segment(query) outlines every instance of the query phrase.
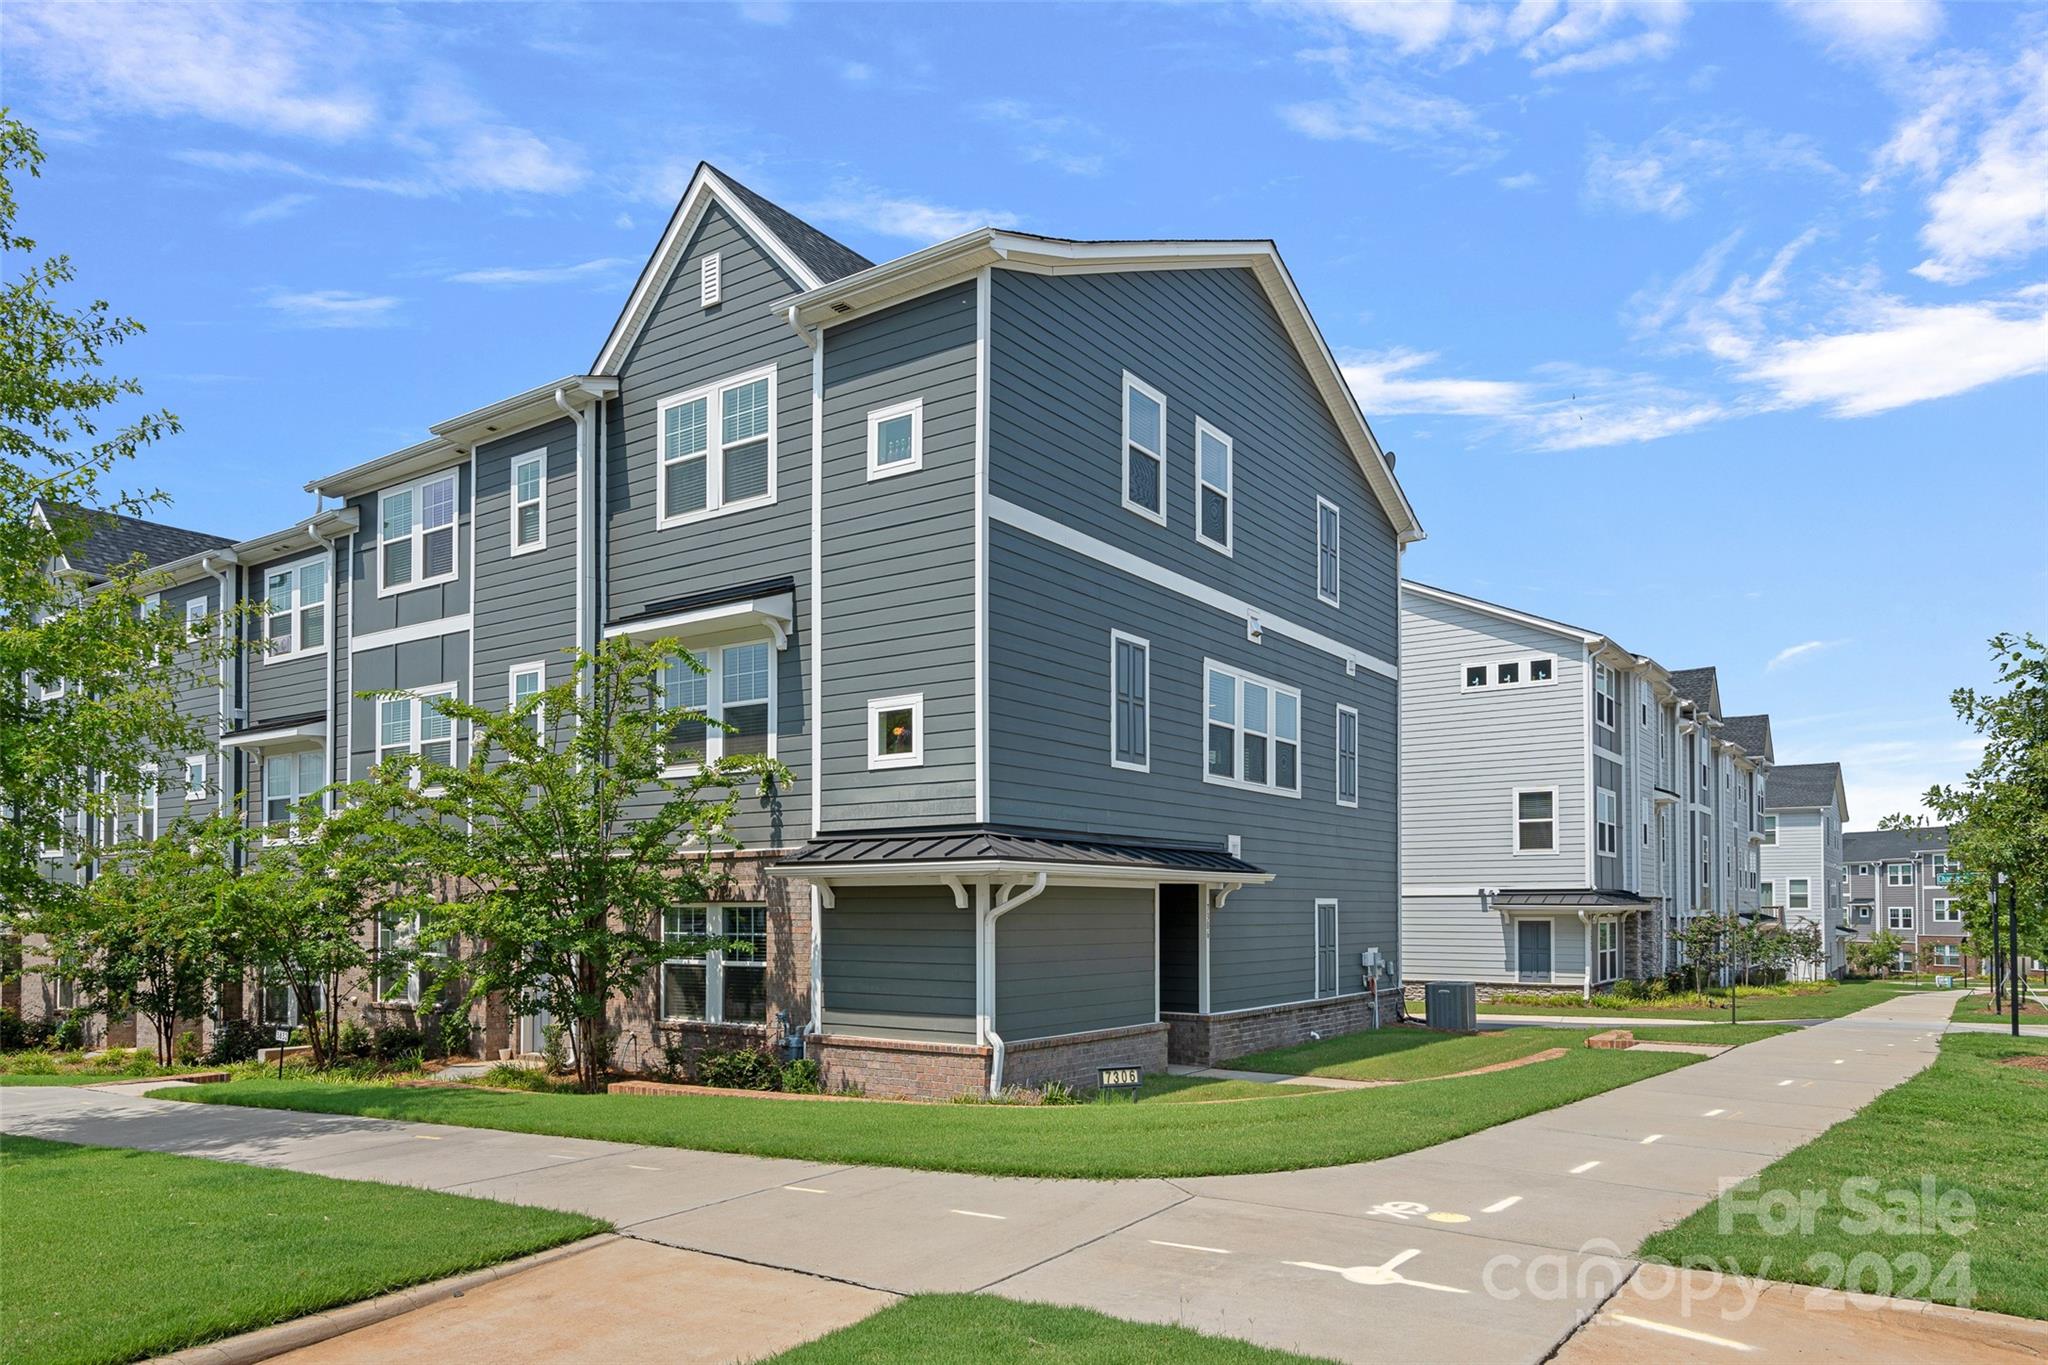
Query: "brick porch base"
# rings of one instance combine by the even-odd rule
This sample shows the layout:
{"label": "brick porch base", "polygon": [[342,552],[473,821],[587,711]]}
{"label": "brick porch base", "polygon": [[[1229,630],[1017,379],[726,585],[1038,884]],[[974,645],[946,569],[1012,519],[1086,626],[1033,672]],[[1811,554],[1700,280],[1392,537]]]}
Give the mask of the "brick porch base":
{"label": "brick porch base", "polygon": [[[1338,998],[1215,1014],[1167,1013],[1161,1016],[1170,1028],[1169,1060],[1180,1065],[1212,1066],[1253,1052],[1310,1041],[1311,1032],[1327,1037],[1373,1027],[1372,994],[1362,993]],[[1379,991],[1381,1025],[1397,1022],[1403,997],[1398,986]]]}

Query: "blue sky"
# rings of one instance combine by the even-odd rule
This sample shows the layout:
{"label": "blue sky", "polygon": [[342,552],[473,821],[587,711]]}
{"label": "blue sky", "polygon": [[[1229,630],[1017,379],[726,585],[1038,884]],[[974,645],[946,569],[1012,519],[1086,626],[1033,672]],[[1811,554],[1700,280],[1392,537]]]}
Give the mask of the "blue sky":
{"label": "blue sky", "polygon": [[1676,668],[1716,664],[1729,708],[1772,712],[1781,761],[1843,760],[1856,827],[1959,775],[1974,753],[1946,704],[1952,686],[1985,680],[1983,640],[1996,630],[2048,625],[2048,10],[1999,5],[1428,3],[1127,6],[851,5],[9,6],[0,20],[7,101],[41,130],[51,162],[24,202],[27,229],[75,257],[84,286],[150,327],[120,358],[187,426],[140,473],[177,499],[167,519],[240,536],[275,528],[307,510],[304,480],[421,438],[426,424],[589,364],[694,163],[705,157],[878,260],[989,222],[1068,236],[1275,238],[1431,534],[1408,558],[1411,575],[1597,629]]}

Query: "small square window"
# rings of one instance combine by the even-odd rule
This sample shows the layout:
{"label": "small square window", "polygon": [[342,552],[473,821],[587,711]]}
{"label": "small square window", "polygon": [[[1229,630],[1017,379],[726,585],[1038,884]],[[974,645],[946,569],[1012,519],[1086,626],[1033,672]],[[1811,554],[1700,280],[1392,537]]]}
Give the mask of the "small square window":
{"label": "small square window", "polygon": [[920,766],[922,762],[922,694],[872,699],[868,704],[869,769],[877,769]]}
{"label": "small square window", "polygon": [[867,421],[868,443],[868,477],[872,480],[921,469],[922,463],[922,398],[869,412]]}
{"label": "small square window", "polygon": [[1520,680],[1520,664],[1510,662],[1496,665],[1497,680],[1499,684],[1504,686],[1518,684]]}
{"label": "small square window", "polygon": [[1547,658],[1533,659],[1529,662],[1529,682],[1534,683],[1546,683],[1551,681],[1553,676],[1554,661]]}
{"label": "small square window", "polygon": [[1486,686],[1488,682],[1488,670],[1486,665],[1468,665],[1465,670],[1465,688],[1478,688]]}

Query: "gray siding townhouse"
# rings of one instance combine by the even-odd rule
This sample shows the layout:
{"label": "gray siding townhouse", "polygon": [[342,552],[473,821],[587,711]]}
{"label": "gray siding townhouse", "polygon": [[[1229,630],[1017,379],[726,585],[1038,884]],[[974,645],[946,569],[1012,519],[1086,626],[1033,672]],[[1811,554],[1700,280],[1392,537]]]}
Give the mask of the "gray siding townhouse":
{"label": "gray siding townhouse", "polygon": [[1764,905],[1780,911],[1785,923],[1817,926],[1822,932],[1825,973],[1838,976],[1846,965],[1846,937],[1842,874],[1844,838],[1842,827],[1848,816],[1841,766],[1833,763],[1782,765],[1774,771],[1764,815],[1763,852]]}
{"label": "gray siding townhouse", "polygon": [[[1054,1079],[1093,1085],[1097,1065],[1203,1062],[1393,1017],[1398,997],[1400,557],[1421,528],[1271,242],[1079,242],[989,228],[877,266],[708,166],[698,170],[590,368],[430,426],[429,439],[308,483],[317,511],[298,532],[237,550],[227,586],[275,604],[266,637],[298,639],[309,603],[325,606],[326,643],[244,661],[221,730],[244,807],[259,815],[271,786],[360,777],[396,751],[462,759],[468,738],[434,709],[441,694],[499,705],[566,678],[566,650],[612,638],[680,638],[709,670],[672,669],[664,693],[733,727],[688,737],[686,757],[771,753],[792,775],[742,814],[730,898],[668,911],[668,935],[737,937],[757,950],[665,961],[618,1019],[622,1063],[645,1066],[662,1045],[801,1044],[836,1083],[925,1097]],[[483,1047],[532,1050],[546,1022],[489,1010],[477,1021]]]}
{"label": "gray siding townhouse", "polygon": [[1676,966],[1670,939],[1674,929],[1696,914],[1731,915],[1755,903],[1747,832],[1756,826],[1755,797],[1769,768],[1768,743],[1754,750],[1720,733],[1719,698],[1713,669],[1674,673],[1592,631],[1412,581],[1402,585],[1402,976],[1409,983],[1458,978],[1498,988],[1569,988],[1585,994],[1623,977],[1644,977]]}
{"label": "gray siding townhouse", "polygon": [[1939,825],[1910,830],[1858,831],[1841,834],[1840,875],[1848,937],[1869,940],[1887,928],[1904,943],[1895,964],[1902,968],[1925,966],[1940,970],[1979,970],[1975,957],[1965,957],[1963,904],[1950,890],[1954,869],[1948,855],[1948,829]]}

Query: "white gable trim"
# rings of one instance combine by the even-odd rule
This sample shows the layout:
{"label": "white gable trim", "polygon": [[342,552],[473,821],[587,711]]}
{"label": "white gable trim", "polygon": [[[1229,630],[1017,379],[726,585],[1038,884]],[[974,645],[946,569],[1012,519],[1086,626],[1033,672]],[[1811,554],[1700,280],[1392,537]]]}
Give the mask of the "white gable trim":
{"label": "white gable trim", "polygon": [[715,202],[806,291],[821,288],[823,283],[740,199],[709,166],[700,164],[635,286],[592,367],[593,374],[614,376],[652,314],[654,303],[679,264],[684,247],[693,238],[708,206]]}
{"label": "white gable trim", "polygon": [[1405,579],[1400,584],[1403,595],[1410,594],[1470,610],[1478,614],[1535,628],[1582,644],[1596,650],[1606,642],[1606,638],[1552,620]]}

